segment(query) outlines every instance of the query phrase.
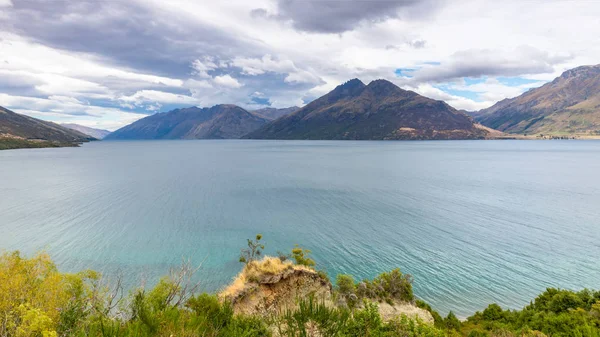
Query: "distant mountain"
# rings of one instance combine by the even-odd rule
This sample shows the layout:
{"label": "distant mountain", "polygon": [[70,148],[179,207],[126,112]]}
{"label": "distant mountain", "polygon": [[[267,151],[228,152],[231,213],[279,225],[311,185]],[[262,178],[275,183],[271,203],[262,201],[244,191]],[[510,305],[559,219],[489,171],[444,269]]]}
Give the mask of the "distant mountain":
{"label": "distant mountain", "polygon": [[477,121],[489,127],[510,133],[549,134],[600,134],[600,65],[593,66],[582,66],[567,71],[553,81],[535,89],[530,90],[515,98],[502,100],[489,108],[481,110],[472,114]]}
{"label": "distant mountain", "polygon": [[217,105],[210,108],[203,108],[193,107],[173,110],[169,112],[159,113],[146,117],[109,134],[105,139],[206,139],[236,139],[260,127],[268,122],[267,118],[257,115],[235,105]]}
{"label": "distant mountain", "polygon": [[84,134],[88,135],[97,139],[102,139],[109,134],[110,134],[110,131],[106,130],[93,128],[73,123],[62,123],[61,126],[74,130],[78,131]]}
{"label": "distant mountain", "polygon": [[424,97],[414,92],[401,89],[389,81],[377,80],[366,85],[356,78],[337,87],[329,93],[291,114],[278,119],[245,136],[245,138],[262,139],[346,139],[365,140],[402,139],[412,140],[421,139],[475,139],[484,138],[488,135],[488,131],[475,125],[472,119],[443,102]]}
{"label": "distant mountain", "polygon": [[85,141],[95,140],[95,138],[84,134],[77,131],[66,128],[54,123],[40,120],[35,118],[13,112],[0,106],[0,149],[12,148],[35,147],[43,147],[72,146]]}
{"label": "distant mountain", "polygon": [[273,120],[277,119],[286,115],[288,115],[300,109],[299,107],[295,106],[294,107],[282,108],[279,109],[275,108],[266,108],[255,110],[252,111],[252,113],[259,115],[268,119]]}

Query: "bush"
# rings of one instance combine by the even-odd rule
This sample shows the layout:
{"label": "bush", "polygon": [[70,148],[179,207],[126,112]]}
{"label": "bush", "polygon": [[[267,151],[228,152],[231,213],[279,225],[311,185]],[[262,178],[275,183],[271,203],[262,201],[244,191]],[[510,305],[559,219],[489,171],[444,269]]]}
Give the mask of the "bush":
{"label": "bush", "polygon": [[310,267],[314,267],[316,263],[315,262],[314,260],[309,257],[311,251],[307,249],[303,249],[297,245],[295,245],[295,246],[292,250],[292,258],[295,260],[296,264],[305,266]]}
{"label": "bush", "polygon": [[340,300],[345,302],[350,308],[354,308],[356,306],[358,298],[356,294],[356,288],[354,280],[351,275],[339,274],[336,279],[336,288],[337,294]]}
{"label": "bush", "polygon": [[460,329],[461,323],[452,311],[450,311],[447,316],[444,320],[445,327],[448,329],[457,330],[457,331]]}

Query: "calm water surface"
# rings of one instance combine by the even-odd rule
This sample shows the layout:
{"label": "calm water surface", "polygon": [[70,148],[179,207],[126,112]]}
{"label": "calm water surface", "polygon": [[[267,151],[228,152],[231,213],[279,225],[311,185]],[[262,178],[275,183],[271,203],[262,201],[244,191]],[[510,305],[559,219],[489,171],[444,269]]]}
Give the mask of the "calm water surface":
{"label": "calm water surface", "polygon": [[312,250],[318,265],[330,274],[349,273],[361,279],[398,267],[414,276],[415,293],[442,312],[452,310],[464,317],[492,302],[516,309],[547,287],[600,288],[600,141],[461,141],[439,142],[229,141],[144,141],[140,142],[97,142],[74,148],[0,151],[0,249],[32,253],[45,248],[64,272],[93,267],[110,275],[123,271],[131,285],[142,279],[154,280],[185,258],[203,266],[198,276],[207,291],[221,288],[239,271],[238,254],[246,239],[262,232],[269,253],[288,249],[298,243]]}

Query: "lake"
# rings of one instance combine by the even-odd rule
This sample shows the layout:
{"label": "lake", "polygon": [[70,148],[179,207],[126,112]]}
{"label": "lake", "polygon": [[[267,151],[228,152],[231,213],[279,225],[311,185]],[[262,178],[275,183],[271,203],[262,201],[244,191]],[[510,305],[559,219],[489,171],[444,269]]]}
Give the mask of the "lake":
{"label": "lake", "polygon": [[78,148],[40,149],[0,151],[0,250],[20,250],[28,255],[40,250],[48,251],[63,272],[91,268],[103,271],[109,276],[123,273],[130,285],[154,281],[185,258],[202,266],[197,276],[206,290],[213,291],[225,285],[239,270],[238,255],[248,239],[261,232],[268,254],[290,250],[295,243],[311,250],[318,266],[334,277],[338,273],[349,273],[362,280],[397,267],[414,276],[414,292],[444,314],[451,310],[464,317],[494,301],[505,307],[520,308],[547,287],[600,288],[600,141],[428,141],[424,142],[276,141],[209,140],[205,141],[163,141],[93,142]]}

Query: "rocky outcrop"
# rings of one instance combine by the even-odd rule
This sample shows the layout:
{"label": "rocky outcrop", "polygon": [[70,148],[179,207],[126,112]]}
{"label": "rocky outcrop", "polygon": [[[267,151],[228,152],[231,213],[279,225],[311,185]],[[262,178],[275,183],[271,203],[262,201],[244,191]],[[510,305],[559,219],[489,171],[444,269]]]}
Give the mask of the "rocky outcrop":
{"label": "rocky outcrop", "polygon": [[383,301],[382,303],[378,303],[378,307],[379,313],[383,321],[390,321],[398,318],[404,315],[411,319],[419,319],[425,323],[430,324],[434,324],[434,319],[430,312],[418,307],[411,303],[395,303],[392,305]]}
{"label": "rocky outcrop", "polygon": [[[231,303],[236,314],[252,315],[266,317],[280,314],[288,310],[295,310],[298,306],[299,300],[312,298],[316,301],[330,307],[345,306],[345,301],[334,301],[334,294],[332,284],[313,270],[302,266],[287,264],[280,264],[275,268],[281,268],[279,272],[248,276],[251,272],[263,267],[266,261],[275,261],[267,257],[263,262],[256,263],[252,268],[244,270],[232,285],[221,293],[221,298]],[[427,311],[418,307],[411,303],[397,303],[377,302],[378,309],[382,319],[386,321],[397,319],[404,315],[411,319],[417,319],[429,324],[433,324],[434,320],[432,315]],[[359,309],[364,305],[360,302]]]}
{"label": "rocky outcrop", "polygon": [[264,275],[254,282],[249,282],[245,286],[235,293],[224,296],[224,300],[230,301],[236,314],[267,316],[283,312],[287,310],[296,308],[299,299],[306,299],[312,296],[315,300],[322,301],[329,305],[333,305],[332,298],[332,286],[330,282],[324,279],[316,272],[307,268],[302,268],[294,267],[277,274],[271,275]]}

